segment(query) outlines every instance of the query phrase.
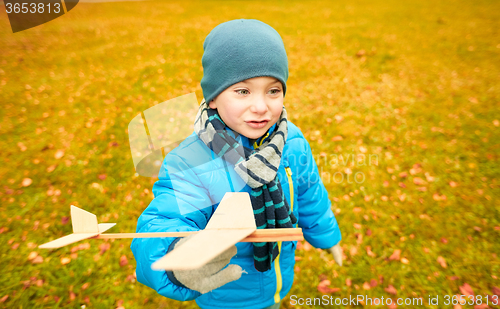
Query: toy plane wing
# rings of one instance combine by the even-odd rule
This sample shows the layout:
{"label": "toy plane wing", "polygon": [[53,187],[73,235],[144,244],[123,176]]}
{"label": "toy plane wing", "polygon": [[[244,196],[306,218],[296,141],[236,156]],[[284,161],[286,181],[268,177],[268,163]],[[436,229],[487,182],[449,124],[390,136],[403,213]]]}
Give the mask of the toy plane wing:
{"label": "toy plane wing", "polygon": [[226,193],[205,229],[199,232],[186,242],[157,261],[152,266],[153,269],[160,270],[196,269],[206,264],[214,258],[222,253],[238,242],[251,234],[257,230],[253,213],[251,202],[248,193]]}

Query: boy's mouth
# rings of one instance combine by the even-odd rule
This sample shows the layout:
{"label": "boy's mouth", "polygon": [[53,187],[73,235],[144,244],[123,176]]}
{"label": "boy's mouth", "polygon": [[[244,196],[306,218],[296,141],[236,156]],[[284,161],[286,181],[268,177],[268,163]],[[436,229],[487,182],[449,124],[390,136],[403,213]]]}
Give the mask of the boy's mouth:
{"label": "boy's mouth", "polygon": [[247,121],[246,123],[251,127],[255,129],[258,129],[266,126],[269,121],[270,120],[263,120],[261,121]]}

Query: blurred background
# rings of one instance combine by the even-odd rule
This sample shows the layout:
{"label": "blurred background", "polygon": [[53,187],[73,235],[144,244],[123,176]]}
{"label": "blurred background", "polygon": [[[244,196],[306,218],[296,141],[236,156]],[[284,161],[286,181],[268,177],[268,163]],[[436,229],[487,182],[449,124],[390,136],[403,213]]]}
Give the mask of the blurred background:
{"label": "blurred background", "polygon": [[[167,1],[80,3],[70,12],[48,23],[13,34],[3,4],[0,10],[0,146],[3,163],[0,168],[0,230],[2,275],[0,279],[0,308],[197,308],[194,302],[169,301],[134,279],[135,262],[127,240],[90,240],[52,251],[38,249],[38,245],[70,233],[69,209],[72,204],[96,214],[100,222],[118,222],[112,232],[135,232],[136,220],[154,197],[151,190],[156,179],[136,175],[129,145],[128,124],[137,114],[164,101],[194,92],[201,102],[201,90],[203,42],[210,30],[220,23],[237,18],[256,18],[274,27],[282,36],[288,55],[290,73],[285,101],[290,120],[298,126],[309,140],[341,230],[344,266],[337,266],[330,255],[303,242],[298,245],[294,287],[288,296],[309,297],[363,295],[374,298],[422,298],[423,308],[445,308],[444,295],[475,295],[476,306],[457,305],[453,308],[493,308],[494,295],[500,295],[499,141],[500,123],[500,2],[485,0],[472,1],[341,1],[205,1],[201,2]],[[428,305],[428,296],[440,296],[440,306]],[[283,308],[293,308],[289,298],[283,300]]]}

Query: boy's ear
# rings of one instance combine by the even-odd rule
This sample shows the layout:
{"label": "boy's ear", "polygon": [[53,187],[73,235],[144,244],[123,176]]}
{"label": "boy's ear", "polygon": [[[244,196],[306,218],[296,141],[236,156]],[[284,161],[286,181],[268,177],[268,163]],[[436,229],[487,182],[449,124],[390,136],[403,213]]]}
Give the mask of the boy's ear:
{"label": "boy's ear", "polygon": [[211,109],[216,109],[217,108],[216,105],[215,100],[211,100],[213,101],[210,101],[209,106]]}

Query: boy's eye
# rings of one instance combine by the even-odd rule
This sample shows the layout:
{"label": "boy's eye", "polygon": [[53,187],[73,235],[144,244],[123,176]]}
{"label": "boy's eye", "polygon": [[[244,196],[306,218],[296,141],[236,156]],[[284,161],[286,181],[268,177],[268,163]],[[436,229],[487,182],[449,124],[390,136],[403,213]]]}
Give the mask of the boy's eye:
{"label": "boy's eye", "polygon": [[238,89],[234,91],[237,93],[243,95],[249,94],[249,91],[246,89]]}
{"label": "boy's eye", "polygon": [[273,89],[269,90],[270,93],[274,95],[275,94],[277,94],[281,92],[281,89]]}

